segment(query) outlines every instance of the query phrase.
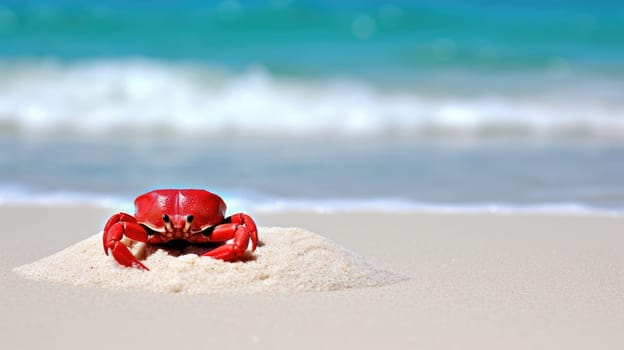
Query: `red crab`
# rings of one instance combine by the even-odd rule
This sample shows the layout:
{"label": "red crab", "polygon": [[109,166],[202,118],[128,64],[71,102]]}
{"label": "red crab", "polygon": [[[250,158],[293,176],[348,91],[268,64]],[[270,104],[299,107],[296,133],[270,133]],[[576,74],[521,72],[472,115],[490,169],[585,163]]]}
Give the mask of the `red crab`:
{"label": "red crab", "polygon": [[246,214],[240,213],[225,217],[226,204],[219,196],[208,191],[195,189],[162,189],[142,194],[135,199],[135,216],[121,212],[114,215],[107,221],[103,233],[103,243],[105,252],[108,256],[109,250],[118,263],[125,266],[148,270],[121,241],[124,236],[136,241],[158,244],[179,240],[197,244],[215,242],[224,244],[202,255],[226,261],[234,261],[245,255],[250,239],[252,243],[252,253],[256,248],[258,239],[256,226],[252,218]]}

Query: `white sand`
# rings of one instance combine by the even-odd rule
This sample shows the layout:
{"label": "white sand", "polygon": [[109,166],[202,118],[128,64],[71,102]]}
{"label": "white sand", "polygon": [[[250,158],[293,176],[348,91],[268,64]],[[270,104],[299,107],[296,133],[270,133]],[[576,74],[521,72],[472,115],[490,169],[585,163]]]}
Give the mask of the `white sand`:
{"label": "white sand", "polygon": [[[624,349],[624,217],[607,217],[564,215],[497,215],[353,213],[322,214],[308,213],[252,214],[260,226],[296,226],[320,233],[380,266],[408,276],[406,281],[372,288],[352,288],[339,291],[296,293],[264,293],[221,291],[217,294],[157,293],[80,287],[25,279],[13,269],[64,249],[85,238],[85,233],[99,231],[113,211],[107,209],[83,207],[0,206],[0,221],[4,225],[0,237],[0,349],[79,349],[102,350],[135,348],[155,350],[214,347],[221,349],[286,349],[311,350],[340,348],[351,349],[449,349],[510,350],[541,349],[547,350]],[[267,260],[265,253],[273,246],[270,229],[259,234],[265,245],[257,249],[257,259],[236,265],[244,269]],[[295,248],[308,245],[302,240],[279,254],[292,254],[289,268],[303,269],[307,258],[314,259],[317,250],[297,257]],[[112,258],[105,256],[97,236],[94,259],[113,265]],[[131,273],[156,276],[157,265],[145,261],[154,271]],[[326,278],[331,269],[324,268],[320,276],[314,275],[310,279]]]}
{"label": "white sand", "polygon": [[298,228],[265,227],[259,229],[261,243],[254,254],[249,253],[243,261],[231,263],[199,256],[206,248],[191,246],[183,250],[176,250],[127,241],[134,253],[152,271],[143,271],[118,265],[111,256],[104,256],[101,234],[96,234],[61,251],[32,263],[18,267],[15,271],[27,278],[75,285],[127,290],[138,290],[162,293],[211,294],[228,294],[285,293],[315,291],[325,291],[378,286],[402,280],[398,275],[374,268],[360,257],[317,234]]}

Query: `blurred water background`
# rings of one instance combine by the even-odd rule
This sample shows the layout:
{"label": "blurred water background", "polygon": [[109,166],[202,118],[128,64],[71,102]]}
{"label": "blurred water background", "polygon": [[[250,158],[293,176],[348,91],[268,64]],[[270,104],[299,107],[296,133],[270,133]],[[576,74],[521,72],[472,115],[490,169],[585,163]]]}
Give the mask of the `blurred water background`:
{"label": "blurred water background", "polygon": [[157,187],[203,187],[223,195],[233,210],[264,211],[299,210],[338,211],[522,211],[624,213],[624,5],[619,1],[436,1],[178,1],[97,1],[0,1],[0,203],[87,203],[116,207],[130,205],[135,195]]}

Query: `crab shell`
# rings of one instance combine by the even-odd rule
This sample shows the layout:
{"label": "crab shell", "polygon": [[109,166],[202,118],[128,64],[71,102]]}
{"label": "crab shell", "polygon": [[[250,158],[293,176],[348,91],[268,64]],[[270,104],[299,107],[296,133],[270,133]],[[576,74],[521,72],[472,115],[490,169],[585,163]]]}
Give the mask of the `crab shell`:
{"label": "crab shell", "polygon": [[195,189],[165,189],[163,190],[155,190],[138,196],[135,200],[135,217],[138,223],[143,225],[154,231],[163,233],[166,232],[165,223],[163,218],[166,214],[169,218],[172,226],[177,229],[183,228],[187,221],[188,216],[192,215],[192,220],[190,228],[190,233],[195,233],[203,231],[211,226],[223,223],[226,209],[226,205],[222,198],[217,195],[205,190]]}

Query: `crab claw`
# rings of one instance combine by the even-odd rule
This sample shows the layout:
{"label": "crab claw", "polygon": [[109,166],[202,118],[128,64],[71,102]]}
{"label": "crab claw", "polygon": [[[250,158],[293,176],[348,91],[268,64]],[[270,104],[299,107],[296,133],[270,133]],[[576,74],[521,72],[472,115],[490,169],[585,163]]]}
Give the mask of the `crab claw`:
{"label": "crab claw", "polygon": [[121,242],[115,242],[111,250],[112,255],[118,263],[124,266],[128,267],[137,268],[143,270],[149,271],[149,269],[137,259],[127,247]]}
{"label": "crab claw", "polygon": [[215,227],[210,236],[211,240],[218,241],[231,241],[202,255],[226,261],[234,261],[244,256],[250,240],[252,243],[252,253],[256,249],[258,237],[255,223],[248,215],[241,213],[233,215],[225,220],[226,222]]}
{"label": "crab claw", "polygon": [[225,261],[234,261],[239,259],[245,255],[250,238],[249,232],[246,227],[242,225],[230,223],[231,224],[223,224],[217,227],[210,236],[216,238],[223,236],[225,241],[228,238],[232,239],[231,243],[227,243],[212,250],[202,255]]}
{"label": "crab claw", "polygon": [[233,214],[229,219],[233,223],[240,224],[245,226],[250,238],[252,243],[252,247],[251,251],[254,252],[257,246],[258,237],[256,225],[253,219],[249,215],[242,213]]}
{"label": "crab claw", "polygon": [[105,225],[103,232],[103,245],[105,254],[108,255],[109,246],[107,248],[107,242],[109,239],[110,235],[107,234],[112,226],[117,223],[122,222],[129,222],[136,223],[136,219],[131,215],[123,212],[118,213],[113,215],[109,219]]}
{"label": "crab claw", "polygon": [[141,225],[137,224],[135,218],[125,213],[121,213],[114,215],[107,223],[103,235],[103,243],[105,252],[108,256],[109,250],[118,263],[127,267],[133,267],[145,270],[149,270],[146,266],[141,263],[121,241],[124,236],[136,241],[146,242],[147,238],[147,233]]}

